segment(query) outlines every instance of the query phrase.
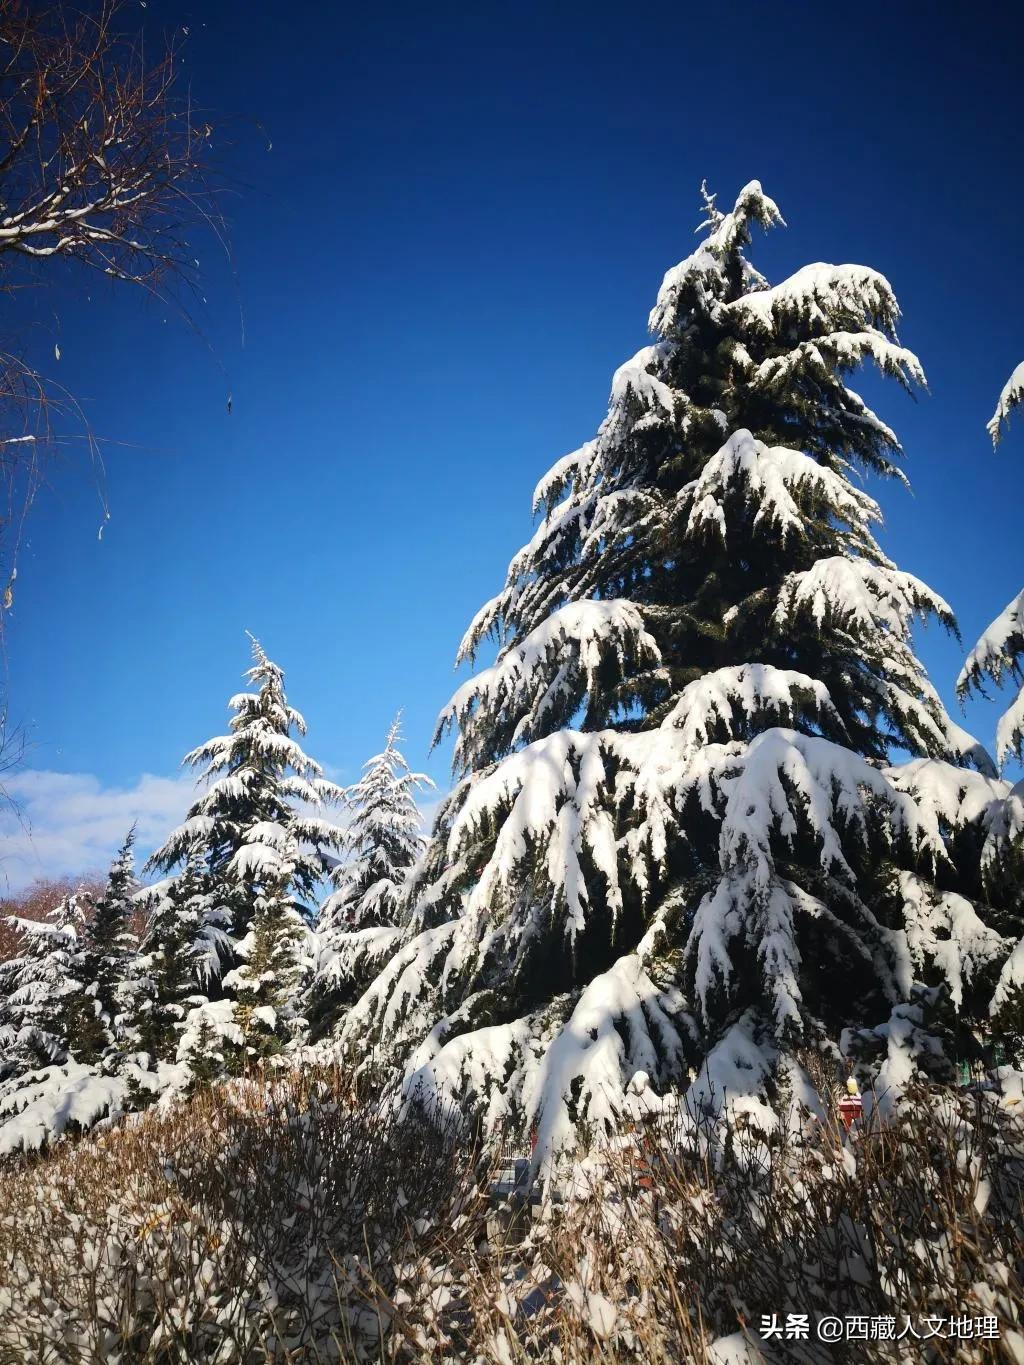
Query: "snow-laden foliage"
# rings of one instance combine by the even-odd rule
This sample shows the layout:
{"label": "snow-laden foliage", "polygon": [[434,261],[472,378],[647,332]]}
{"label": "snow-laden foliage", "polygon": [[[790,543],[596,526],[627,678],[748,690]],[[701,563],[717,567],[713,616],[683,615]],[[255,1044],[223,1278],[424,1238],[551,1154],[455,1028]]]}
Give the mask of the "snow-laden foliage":
{"label": "snow-laden foliage", "polygon": [[[950,856],[962,873],[976,860],[980,875],[994,874],[1008,836],[1012,837],[1015,794],[1011,784],[992,773],[973,771],[936,759],[917,759],[886,769],[886,775],[895,787],[911,796],[919,816],[929,830],[931,843],[936,848],[941,840],[953,851]],[[970,834],[982,841],[980,859],[975,860],[956,853],[956,837],[961,834]]]}
{"label": "snow-laden foliage", "polygon": [[86,925],[85,895],[80,892],[65,897],[43,921],[13,919],[21,950],[17,956],[0,964],[0,1081],[8,1081],[33,1068],[61,1061],[67,1056],[67,1028],[71,998],[80,993],[80,941]]}
{"label": "snow-laden foliage", "polygon": [[294,860],[290,875],[297,892],[310,898],[325,868],[320,850],[337,847],[341,832],[335,826],[305,812],[298,803],[317,808],[342,799],[342,791],[323,777],[321,766],[305,754],[290,732],[305,733],[303,716],[288,704],[283,687],[283,671],[268,659],[257,640],[252,640],[253,666],[245,676],[258,691],[235,694],[227,703],[233,714],[229,735],[215,737],[186,755],[182,763],[199,771],[198,781],[205,787],[182,823],[149,860],[152,868],[170,869],[201,849],[212,873],[241,884],[276,874],[286,859],[285,847],[293,839],[311,847]]}
{"label": "snow-laden foliage", "polygon": [[67,896],[43,922],[16,921],[25,950],[17,957],[0,966],[0,1152],[35,1147],[59,1135],[69,1126],[84,1127],[103,1115],[121,1108],[137,1066],[126,1062],[132,1036],[131,1018],[136,1000],[135,881],[132,830],[114,860],[102,893],[91,898],[80,892]]}
{"label": "snow-laden foliage", "polygon": [[1024,591],[1021,591],[1005,608],[986,630],[968,656],[957,682],[958,689],[963,696],[973,687],[983,691],[983,679],[988,676],[997,686],[1009,681],[1018,687],[1017,694],[1000,718],[997,727],[997,757],[1000,763],[1024,756]]}
{"label": "snow-laden foliage", "polygon": [[359,929],[340,926],[317,934],[314,944],[314,973],[310,984],[307,1011],[311,1038],[315,1041],[333,1033],[344,1013],[374,979],[402,941],[402,930],[397,926],[378,926]]}
{"label": "snow-laden foliage", "polygon": [[[837,1050],[848,1029],[881,1027],[905,1010],[924,1040],[954,1001],[966,1019],[984,1010],[1017,937],[1011,915],[990,916],[981,869],[981,843],[1005,823],[1005,790],[989,785],[988,836],[979,836],[976,870],[955,855],[966,833],[885,766],[894,748],[985,786],[995,782],[990,758],[947,714],[912,648],[912,628],[931,619],[952,627],[947,603],[881,551],[878,504],[853,481],[862,471],[902,478],[894,433],[845,382],[850,371],[868,360],[906,389],[924,381],[918,359],[898,342],[896,296],[883,276],[865,266],[813,264],[772,288],[746,258],[753,228],[783,221],[776,205],[751,181],[729,214],[711,196],[699,248],[666,275],[650,320],[655,336],[613,378],[608,416],[594,437],[539,480],[534,501],[541,520],[460,648],[472,662],[490,637],[496,659],[457,691],[438,724],[453,731],[459,781],[440,812],[428,856],[410,880],[410,923],[398,948],[345,1020],[342,1043],[355,1051],[389,1048],[411,1088],[459,1095],[492,1115],[516,1107],[548,1144],[619,1111],[635,1070],[658,1089],[690,1068],[740,1090],[766,1122],[766,1104],[797,1047]],[[914,1054],[934,1073],[949,1065],[938,1043]]]}
{"label": "snow-laden foliage", "polygon": [[82,940],[82,951],[77,970],[86,988],[68,1022],[70,1047],[79,1061],[95,1061],[123,1039],[134,995],[133,971],[138,942],[134,930],[136,881],[133,854],[135,832],[133,827],[112,864],[104,891],[94,902],[92,916]]}
{"label": "snow-laden foliage", "polygon": [[252,882],[253,914],[248,933],[235,945],[241,964],[223,977],[221,987],[236,998],[235,1018],[248,1045],[248,1053],[257,1055],[276,1050],[276,1044],[301,1037],[305,1024],[299,995],[312,934],[307,920],[291,898],[290,889],[300,854],[296,840],[291,838],[277,845],[278,862],[271,873],[257,873]]}
{"label": "snow-laden foliage", "polygon": [[[965,895],[936,888],[934,875],[955,876],[946,831],[985,811],[995,817],[1008,785],[937,760],[920,760],[929,773],[880,769],[826,738],[776,726],[737,740],[758,716],[784,720],[830,709],[809,678],[757,666],[707,676],[688,686],[658,730],[635,733],[562,731],[509,757],[472,785],[447,836],[446,857],[456,867],[472,860],[483,825],[497,825],[497,838],[460,917],[416,936],[399,952],[349,1016],[343,1036],[354,1044],[367,1033],[400,1050],[409,1049],[412,1088],[476,1096],[498,1115],[510,1101],[558,1144],[570,1139],[574,1109],[602,1119],[618,1111],[625,1081],[640,1069],[663,1086],[685,1074],[684,1059],[713,1066],[719,1094],[749,1080],[742,1093],[758,1110],[774,1039],[837,1038],[850,1014],[873,1010],[884,1018],[924,980],[945,981],[953,1005],[961,1010],[981,971],[1005,957],[1008,946]],[[585,948],[593,955],[599,926],[611,955],[622,936],[616,921],[637,906],[644,937],[581,990],[541,999],[529,1016],[466,1028],[502,1008],[502,995],[525,1000],[558,960],[566,983]],[[548,894],[517,906],[508,894],[526,857]],[[702,1059],[696,1040],[714,1036],[716,1020],[740,1015],[743,1019]],[[875,880],[874,864],[902,857],[908,867]],[[679,813],[689,817],[690,847],[680,850]],[[728,1060],[737,1050],[761,1059],[760,1069]],[[488,982],[467,994],[465,977]],[[572,1093],[572,1106],[550,1102]]]}
{"label": "snow-laden foliage", "polygon": [[0,1156],[35,1151],[53,1143],[66,1132],[78,1132],[89,1128],[99,1120],[117,1116],[137,1104],[139,1095],[148,1093],[153,1097],[173,1079],[165,1072],[150,1070],[132,1062],[112,1066],[79,1062],[69,1055],[62,1063],[37,1068],[23,1076],[17,1085],[0,1088]]}
{"label": "snow-laden foliage", "polygon": [[114,859],[102,894],[92,899],[80,890],[61,901],[45,921],[13,920],[23,945],[23,953],[0,965],[0,1075],[17,1088],[20,1078],[36,1066],[65,1062],[70,1056],[87,1065],[107,1057],[124,1040],[133,997],[132,971],[137,942],[133,929],[135,883],[132,830]]}
{"label": "snow-laden foliage", "polygon": [[178,876],[158,882],[140,892],[138,899],[147,916],[147,929],[136,961],[135,1022],[139,1047],[158,1060],[171,1060],[178,1052],[183,1024],[187,1014],[219,975],[221,963],[232,954],[231,921],[227,908],[218,905],[210,889],[210,880],[200,853],[194,852]]}
{"label": "snow-laden foliage", "polygon": [[[596,689],[600,677],[614,671],[621,679],[635,673],[644,663],[654,669],[660,661],[657,645],[645,629],[640,612],[628,602],[591,600],[569,604],[553,612],[518,645],[504,652],[498,664],[475,675],[460,687],[440,716],[436,736],[439,741],[449,729],[457,730],[456,764],[467,769],[487,760],[489,753],[506,751],[570,721],[585,698]],[[517,716],[518,722],[510,733],[503,729]],[[474,743],[484,745],[480,753],[471,747]]]}
{"label": "snow-laden foliage", "polygon": [[[997,757],[1001,764],[1013,757],[1024,759],[1024,590],[1005,607],[984,633],[968,656],[957,682],[958,692],[963,696],[973,688],[983,691],[983,682],[986,676],[998,686],[1008,681],[1016,685],[1019,690],[999,721],[997,729]],[[994,446],[998,445],[1004,425],[1008,425],[1010,412],[1024,401],[1024,361],[1013,372],[1002,391],[994,414],[987,427]]]}
{"label": "snow-laden foliage", "polygon": [[[1017,1037],[1024,1037],[1024,783],[1019,783],[990,814],[984,824],[983,866],[987,878],[999,893],[1006,908],[1007,930],[1018,939],[1016,946],[1003,965],[992,998],[992,1014],[1000,1029]],[[999,687],[1008,683],[1017,692],[996,723],[996,755],[1000,765],[1024,759],[1024,591],[1013,598],[980,638],[968,656],[956,684],[961,699],[974,690],[984,693],[986,679]],[[1003,426],[1008,424],[1010,411],[1024,401],[1024,362],[1016,368],[1004,388],[988,428],[994,446],[998,444]]]}
{"label": "snow-laden foliage", "polygon": [[[928,893],[930,926],[923,930],[929,938],[937,928],[951,1002],[959,1009],[964,1008],[964,994],[956,979],[963,951],[974,966],[975,987],[969,994],[967,1017],[990,1016],[987,1026],[1012,1043],[1024,1037],[1024,785],[954,767],[942,761],[921,759],[889,770],[888,775],[896,787],[911,796],[935,839],[944,840],[967,900],[949,891]],[[996,950],[991,953],[979,952],[986,942]],[[908,923],[909,941],[914,942],[915,929]],[[1002,937],[1004,947],[998,948],[993,933]],[[974,913],[984,905],[983,923]]]}
{"label": "snow-laden foliage", "polygon": [[1000,394],[994,414],[987,425],[987,429],[994,445],[997,445],[1001,437],[1003,427],[1009,425],[1010,412],[1024,401],[1024,362],[1020,362],[1011,374]]}

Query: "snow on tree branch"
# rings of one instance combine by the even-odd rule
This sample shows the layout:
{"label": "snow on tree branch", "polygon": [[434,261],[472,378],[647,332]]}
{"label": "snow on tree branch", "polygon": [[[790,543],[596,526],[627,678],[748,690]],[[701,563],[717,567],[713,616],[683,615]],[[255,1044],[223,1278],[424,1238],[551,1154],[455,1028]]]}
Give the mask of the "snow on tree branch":
{"label": "snow on tree branch", "polygon": [[154,64],[120,29],[125,5],[107,0],[91,12],[76,14],[55,5],[28,11],[22,5],[3,0],[0,51],[0,251],[38,260],[59,256],[75,259],[112,277],[152,287],[169,271],[190,274],[195,264],[186,242],[186,226],[204,211],[204,167],[213,128],[176,90],[180,57],[174,48]]}
{"label": "snow on tree branch", "polygon": [[[987,674],[998,687],[1007,678],[1018,684],[1019,691],[997,723],[997,760],[1001,765],[1013,758],[1024,759],[1024,591],[1012,600],[983,634],[967,658],[957,681],[957,690],[962,699],[973,687],[983,692],[983,679]],[[994,446],[999,443],[1004,425],[1008,425],[1010,412],[1024,400],[1024,361],[1013,372],[1003,389],[995,412],[987,427]]]}
{"label": "snow on tree branch", "polygon": [[[998,686],[1007,678],[1020,685],[1024,683],[1024,590],[1012,600],[983,634],[968,656],[957,680],[957,690],[963,697],[973,688],[981,689],[986,675]],[[997,759],[1002,764],[1013,756],[1021,757],[1024,743],[1024,686],[1002,716],[997,726]]]}
{"label": "snow on tree branch", "polygon": [[[611,682],[659,664],[661,655],[638,610],[626,601],[588,601],[569,604],[555,611],[526,638],[502,651],[494,667],[481,671],[460,687],[440,715],[434,740],[437,744],[449,729],[459,729],[454,761],[457,769],[466,770],[534,738],[544,730],[569,722],[588,696]],[[510,735],[505,728],[511,716],[521,717]],[[486,743],[482,751],[469,747],[469,741]]]}
{"label": "snow on tree branch", "polygon": [[987,426],[994,446],[998,445],[1004,425],[1008,426],[1011,411],[1024,401],[1024,362],[1021,362],[1011,374],[1001,393],[994,413]]}

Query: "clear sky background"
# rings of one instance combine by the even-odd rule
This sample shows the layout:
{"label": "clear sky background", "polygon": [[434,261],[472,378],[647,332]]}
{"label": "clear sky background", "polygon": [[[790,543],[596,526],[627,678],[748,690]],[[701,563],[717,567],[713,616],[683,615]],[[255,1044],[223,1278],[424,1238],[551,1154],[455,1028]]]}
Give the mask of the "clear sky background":
{"label": "clear sky background", "polygon": [[[1020,98],[1022,18],[1019,5],[602,4],[282,5],[238,0],[152,0],[136,12],[151,41],[188,26],[185,70],[195,101],[212,111],[219,159],[228,178],[233,264],[202,239],[201,339],[168,310],[92,280],[35,304],[25,334],[50,373],[83,399],[104,449],[110,518],[101,541],[97,475],[84,452],[67,451],[33,512],[5,642],[11,718],[29,727],[27,769],[10,781],[32,825],[32,840],[7,815],[3,870],[11,883],[101,863],[136,815],[143,846],[159,840],[187,802],[180,756],[226,724],[225,705],[248,663],[246,628],[286,670],[289,697],[309,720],[308,750],[342,781],[351,781],[403,706],[408,759],[446,784],[448,748],[427,757],[435,717],[455,686],[453,656],[468,619],[500,587],[509,558],[531,532],[530,495],[540,473],[592,435],[604,414],[611,372],[645,341],[645,321],[665,269],[691,250],[703,176],[726,207],[745,180],[759,177],[790,225],[756,241],[753,259],[774,280],[813,260],[869,263],[889,276],[905,310],[900,338],[921,355],[932,389],[915,404],[895,387],[854,381],[903,438],[914,491],[882,489],[888,552],[952,601],[967,644],[1024,583],[1020,536],[1024,419],[993,456],[983,427],[1012,366],[1024,356],[1024,187]],[[964,651],[934,629],[921,636],[921,653],[947,701]],[[973,705],[967,723],[990,742],[997,708]]]}

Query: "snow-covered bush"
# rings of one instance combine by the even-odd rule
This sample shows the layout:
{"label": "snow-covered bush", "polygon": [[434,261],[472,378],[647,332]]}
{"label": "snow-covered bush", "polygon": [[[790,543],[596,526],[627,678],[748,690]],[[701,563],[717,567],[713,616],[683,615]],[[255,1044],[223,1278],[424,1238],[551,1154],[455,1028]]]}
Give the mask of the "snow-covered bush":
{"label": "snow-covered bush", "polygon": [[29,1069],[64,1059],[67,1055],[69,1023],[73,998],[81,993],[81,944],[87,922],[86,898],[73,890],[58,901],[43,919],[9,918],[7,926],[16,937],[18,951],[0,964],[0,1082],[9,1082]]}
{"label": "snow-covered bush", "polygon": [[7,923],[17,936],[19,952],[0,963],[0,1104],[10,1083],[29,1070],[71,1058],[88,1064],[107,1059],[125,1037],[132,1005],[132,966],[137,952],[133,829],[112,863],[105,886],[91,896],[83,887],[64,896],[43,919],[10,918]]}
{"label": "snow-covered bush", "polygon": [[114,860],[104,887],[90,895],[82,888],[61,899],[44,920],[13,919],[21,951],[0,964],[0,1153],[37,1148],[67,1132],[77,1132],[100,1118],[122,1112],[130,1089],[142,1096],[155,1088],[130,1058],[138,940],[135,932],[136,914],[132,831]]}
{"label": "snow-covered bush", "polygon": [[58,906],[75,892],[80,892],[87,907],[92,899],[102,894],[104,881],[91,876],[85,879],[66,876],[54,879],[46,877],[38,878],[23,889],[0,898],[0,965],[19,954],[22,940],[15,924],[19,921],[44,921],[49,919]]}

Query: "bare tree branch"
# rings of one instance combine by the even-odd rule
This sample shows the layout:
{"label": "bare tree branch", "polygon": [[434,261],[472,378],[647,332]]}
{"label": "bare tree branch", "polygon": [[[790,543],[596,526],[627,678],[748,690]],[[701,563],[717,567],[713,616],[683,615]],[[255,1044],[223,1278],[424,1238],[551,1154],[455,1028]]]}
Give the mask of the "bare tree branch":
{"label": "bare tree branch", "polygon": [[[11,300],[25,287],[52,284],[62,277],[57,263],[83,267],[165,298],[169,286],[196,287],[198,268],[189,239],[199,225],[211,226],[220,241],[224,238],[206,173],[213,129],[180,88],[181,48],[170,42],[152,62],[139,35],[124,25],[125,0],[0,0],[0,294]],[[97,470],[103,469],[98,446],[74,396],[42,375],[10,339],[10,323],[4,331],[8,346],[0,351],[0,644],[13,598],[24,521],[40,483],[48,454],[71,426],[84,435]]]}
{"label": "bare tree branch", "polygon": [[210,203],[203,168],[213,127],[195,115],[188,100],[175,95],[180,53],[172,46],[154,66],[147,63],[142,42],[132,40],[117,29],[122,0],[101,0],[91,11],[75,12],[60,4],[44,9],[15,0],[0,0],[0,288],[4,287],[11,256],[70,257],[117,279],[153,287],[169,272],[189,275],[196,267],[187,245],[187,230]]}

